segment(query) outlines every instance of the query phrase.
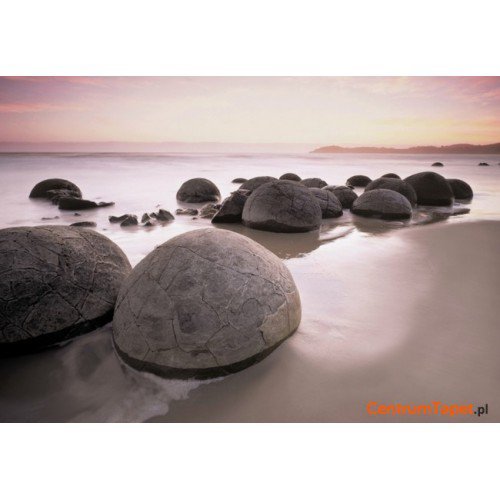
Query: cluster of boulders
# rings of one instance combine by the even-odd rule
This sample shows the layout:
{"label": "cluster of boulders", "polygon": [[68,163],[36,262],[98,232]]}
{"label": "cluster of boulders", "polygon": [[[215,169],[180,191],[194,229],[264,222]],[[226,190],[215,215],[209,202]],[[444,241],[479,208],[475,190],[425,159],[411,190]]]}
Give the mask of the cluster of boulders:
{"label": "cluster of boulders", "polygon": [[[141,225],[145,227],[149,227],[153,226],[157,223],[163,224],[172,221],[176,218],[168,211],[160,208],[157,212],[153,212],[149,213],[145,212],[142,216],[140,221]],[[108,220],[111,223],[119,223],[121,227],[131,226],[135,226],[139,225],[139,221],[137,215],[133,214],[124,214],[120,216],[109,216]]]}
{"label": "cluster of boulders", "polygon": [[95,202],[90,200],[82,199],[82,193],[80,189],[76,184],[64,179],[54,178],[47,179],[36,184],[31,191],[29,197],[36,198],[49,199],[62,210],[81,210],[112,206],[115,202]]}
{"label": "cluster of boulders", "polygon": [[113,320],[113,341],[119,356],[134,368],[174,378],[204,378],[225,375],[242,369],[264,358],[296,330],[301,320],[301,307],[299,294],[290,272],[278,257],[251,239],[233,232],[212,228],[189,232],[173,238],[155,249],[132,270],[126,256],[111,240],[91,229],[63,226],[15,227],[0,230],[0,272],[2,279],[0,290],[0,357],[30,353],[61,344]]}

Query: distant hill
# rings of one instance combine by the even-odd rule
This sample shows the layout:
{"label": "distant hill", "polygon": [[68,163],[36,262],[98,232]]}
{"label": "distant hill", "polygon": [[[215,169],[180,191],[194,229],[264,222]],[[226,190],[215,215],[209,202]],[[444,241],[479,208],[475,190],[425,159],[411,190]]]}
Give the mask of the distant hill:
{"label": "distant hill", "polygon": [[358,147],[346,148],[334,145],[319,148],[312,151],[312,153],[381,153],[388,154],[392,153],[407,154],[500,154],[500,142],[495,144],[483,145],[459,144],[444,146],[418,146],[407,148],[362,147]]}

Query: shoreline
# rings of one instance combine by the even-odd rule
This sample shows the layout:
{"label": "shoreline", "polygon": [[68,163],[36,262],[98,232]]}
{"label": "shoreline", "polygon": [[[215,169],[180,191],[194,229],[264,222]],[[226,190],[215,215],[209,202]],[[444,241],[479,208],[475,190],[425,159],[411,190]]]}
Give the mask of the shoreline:
{"label": "shoreline", "polygon": [[[149,421],[188,422],[449,422],[498,421],[500,417],[498,393],[500,338],[497,334],[500,326],[495,303],[495,294],[500,284],[500,257],[496,254],[500,244],[500,221],[477,221],[458,224],[404,229],[386,239],[369,239],[370,245],[348,257],[340,250],[330,252],[330,260],[338,258],[320,289],[311,290],[310,272],[300,272],[300,264],[292,271],[302,292],[305,313],[299,331],[262,362],[244,371],[195,389],[186,400],[172,402],[169,413]],[[481,420],[462,415],[447,418],[439,415],[417,416],[369,416],[364,408],[370,400],[381,403],[425,404],[433,400],[451,404],[489,404],[490,413]],[[356,301],[356,288],[377,284],[376,293]],[[349,260],[358,262],[357,268],[344,269]],[[408,248],[418,249],[407,263]],[[317,315],[323,308],[323,317]]]}

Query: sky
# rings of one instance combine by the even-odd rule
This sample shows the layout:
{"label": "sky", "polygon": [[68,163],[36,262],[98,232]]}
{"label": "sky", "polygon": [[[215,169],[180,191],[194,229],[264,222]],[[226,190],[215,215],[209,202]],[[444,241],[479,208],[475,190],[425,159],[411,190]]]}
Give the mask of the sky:
{"label": "sky", "polygon": [[444,145],[458,143],[488,144],[500,141],[500,77],[75,77],[0,77],[0,142],[105,142],[272,143],[309,145],[372,146],[404,147],[419,145]]}

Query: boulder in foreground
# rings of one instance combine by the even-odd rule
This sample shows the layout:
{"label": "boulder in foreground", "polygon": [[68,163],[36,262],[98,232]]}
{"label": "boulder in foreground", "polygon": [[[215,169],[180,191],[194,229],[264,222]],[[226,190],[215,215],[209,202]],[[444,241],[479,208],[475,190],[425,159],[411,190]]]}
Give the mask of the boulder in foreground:
{"label": "boulder in foreground", "polygon": [[386,189],[375,189],[364,193],[355,200],[352,206],[351,210],[354,214],[369,217],[374,217],[389,220],[406,219],[411,217],[412,212],[412,208],[407,198],[398,192]]}
{"label": "boulder in foreground", "polygon": [[451,187],[443,176],[435,172],[428,171],[415,174],[403,179],[413,187],[417,195],[417,202],[419,205],[442,206],[446,206],[452,204],[453,200],[453,193]]}
{"label": "boulder in foreground", "polygon": [[176,196],[177,200],[182,202],[191,203],[214,202],[219,200],[221,195],[216,185],[210,180],[203,178],[193,178],[183,183],[179,189]]}
{"label": "boulder in foreground", "polygon": [[236,372],[264,358],[297,329],[301,318],[300,297],[290,272],[278,257],[249,238],[226,230],[211,228],[188,232],[174,238],[159,246],[138,264],[125,282],[118,297],[113,324],[113,335],[115,348],[124,361],[135,368],[174,378],[209,378]]}
{"label": "boulder in foreground", "polygon": [[38,350],[93,330],[111,320],[117,295],[123,280],[131,270],[127,257],[115,243],[93,230],[68,226],[37,226],[12,228],[0,230],[0,272],[2,279],[0,290],[0,355],[21,354]]}
{"label": "boulder in foreground", "polygon": [[308,187],[292,181],[281,181],[277,180],[263,184],[248,197],[243,210],[242,218],[243,224],[249,227],[266,231],[287,233],[300,232],[306,232],[318,229],[321,225],[322,213],[319,203]]}

